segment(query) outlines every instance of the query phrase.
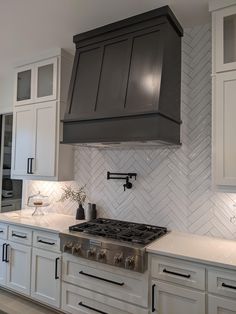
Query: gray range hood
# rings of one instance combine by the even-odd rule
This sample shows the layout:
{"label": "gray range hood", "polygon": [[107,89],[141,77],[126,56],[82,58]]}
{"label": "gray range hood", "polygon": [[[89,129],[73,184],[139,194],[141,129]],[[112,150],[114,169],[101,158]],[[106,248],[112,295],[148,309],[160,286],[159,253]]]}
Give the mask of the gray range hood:
{"label": "gray range hood", "polygon": [[63,143],[101,146],[126,144],[127,146],[136,144],[158,144],[163,143],[180,144],[180,96],[181,74],[181,38],[183,32],[181,27],[170,8],[166,6],[161,8],[154,10],[74,36],[74,42],[76,46],[76,52],[70,85],[67,110],[63,122]]}

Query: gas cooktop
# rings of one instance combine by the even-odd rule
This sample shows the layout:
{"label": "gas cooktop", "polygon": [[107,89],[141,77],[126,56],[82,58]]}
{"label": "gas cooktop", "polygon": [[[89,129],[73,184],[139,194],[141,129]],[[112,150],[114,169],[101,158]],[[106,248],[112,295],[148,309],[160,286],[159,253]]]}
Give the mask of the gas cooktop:
{"label": "gas cooktop", "polygon": [[109,219],[99,218],[94,220],[80,224],[69,227],[69,230],[72,231],[81,232],[97,236],[100,236],[126,242],[141,244],[146,245],[165,234],[168,230],[164,227],[143,224],[124,221],[115,220]]}
{"label": "gas cooktop", "polygon": [[113,266],[139,272],[144,272],[147,268],[147,255],[145,247],[151,242],[167,233],[167,229],[168,228],[131,222],[100,218],[69,227],[69,231],[60,234],[61,242],[61,249],[64,253],[71,254],[79,258],[83,258]]}

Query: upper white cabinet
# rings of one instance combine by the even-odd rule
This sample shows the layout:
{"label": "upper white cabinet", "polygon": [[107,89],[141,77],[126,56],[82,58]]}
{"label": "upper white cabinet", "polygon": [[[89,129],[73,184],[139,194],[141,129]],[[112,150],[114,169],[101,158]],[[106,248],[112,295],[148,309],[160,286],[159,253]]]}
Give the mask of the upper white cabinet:
{"label": "upper white cabinet", "polygon": [[72,147],[68,145],[64,145],[60,143],[62,132],[62,125],[61,120],[64,115],[73,60],[73,56],[61,49],[57,49],[40,60],[36,59],[29,64],[16,67],[16,80],[14,98],[13,121],[12,169],[11,173],[12,179],[19,179],[63,181],[73,179],[73,154]]}
{"label": "upper white cabinet", "polygon": [[215,44],[215,66],[216,72],[226,71],[236,69],[236,6],[230,7],[213,12],[213,25],[214,35],[213,33]]}
{"label": "upper white cabinet", "polygon": [[16,76],[15,89],[14,102],[15,106],[38,102],[54,100],[57,98],[57,65],[58,61],[57,57],[54,57],[32,64],[16,68]]}
{"label": "upper white cabinet", "polygon": [[213,130],[212,134],[213,140],[212,154],[213,158],[213,174],[214,186],[219,190],[229,191],[236,191],[236,167],[235,163],[236,157],[236,126],[235,122],[236,108],[235,102],[236,96],[236,2],[231,0],[220,1],[219,0],[210,1],[210,9],[212,12],[212,87],[212,124]]}

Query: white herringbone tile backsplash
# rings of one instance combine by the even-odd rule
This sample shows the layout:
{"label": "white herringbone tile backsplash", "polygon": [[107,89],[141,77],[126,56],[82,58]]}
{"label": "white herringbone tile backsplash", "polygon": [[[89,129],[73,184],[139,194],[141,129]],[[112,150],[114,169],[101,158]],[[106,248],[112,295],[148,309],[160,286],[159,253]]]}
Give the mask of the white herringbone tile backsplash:
{"label": "white herringbone tile backsplash", "polygon": [[[182,148],[176,148],[124,149],[112,149],[100,150],[93,148],[75,148],[75,181],[80,185],[86,183],[89,200],[97,204],[100,216],[167,226],[172,229],[227,238],[236,238],[236,226],[230,222],[230,217],[235,215],[234,206],[236,199],[236,194],[217,193],[212,190],[211,183],[211,51],[211,36],[209,24],[185,30],[182,49],[183,53],[182,62],[182,102],[181,106],[183,122],[181,132]],[[49,210],[54,210],[74,215],[77,205],[69,202],[63,204],[56,201],[60,198],[62,183],[29,181],[25,186],[27,193],[31,194],[39,190],[49,195],[53,204]],[[123,191],[123,181],[106,181],[106,171],[117,172],[137,172],[138,176],[131,190]]]}

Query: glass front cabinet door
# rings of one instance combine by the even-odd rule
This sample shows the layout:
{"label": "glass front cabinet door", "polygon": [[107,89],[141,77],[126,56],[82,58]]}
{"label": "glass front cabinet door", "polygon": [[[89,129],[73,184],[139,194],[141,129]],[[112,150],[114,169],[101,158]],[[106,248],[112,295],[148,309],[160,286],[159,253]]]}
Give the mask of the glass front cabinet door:
{"label": "glass front cabinet door", "polygon": [[215,64],[216,72],[220,72],[225,71],[236,69],[236,6],[231,6],[224,9],[218,10],[220,11],[213,12],[213,26],[214,34],[213,39],[215,46]]}
{"label": "glass front cabinet door", "polygon": [[33,103],[55,100],[57,97],[57,58],[55,57],[32,64],[17,68],[16,73],[16,82],[15,101],[15,105],[23,105]]}

